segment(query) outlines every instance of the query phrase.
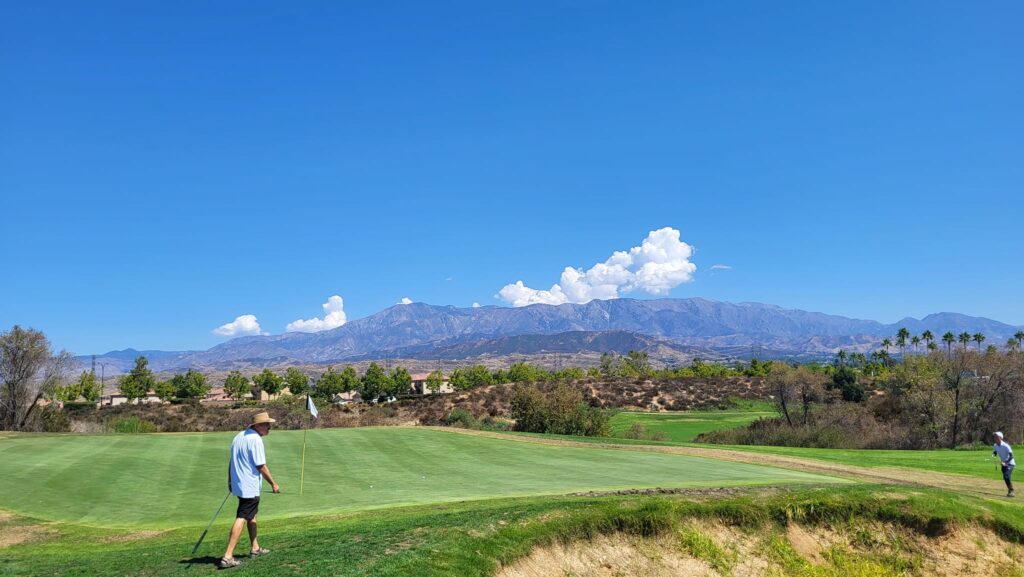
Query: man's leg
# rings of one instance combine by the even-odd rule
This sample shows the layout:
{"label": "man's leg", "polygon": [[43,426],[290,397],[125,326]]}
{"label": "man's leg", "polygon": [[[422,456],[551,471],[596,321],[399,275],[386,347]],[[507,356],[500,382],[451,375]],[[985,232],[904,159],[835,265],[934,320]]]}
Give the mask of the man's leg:
{"label": "man's leg", "polygon": [[251,551],[256,551],[260,549],[257,540],[257,521],[255,516],[252,520],[247,522],[248,529],[248,533],[251,543]]}
{"label": "man's leg", "polygon": [[238,517],[240,518],[236,518],[232,526],[226,551],[223,557],[227,559],[233,559],[233,552],[236,546],[246,522],[244,518]]}
{"label": "man's leg", "polygon": [[1014,496],[1014,489],[1012,481],[1012,474],[1014,467],[1013,465],[1003,466],[1003,472],[1004,480],[1008,490],[1008,496]]}

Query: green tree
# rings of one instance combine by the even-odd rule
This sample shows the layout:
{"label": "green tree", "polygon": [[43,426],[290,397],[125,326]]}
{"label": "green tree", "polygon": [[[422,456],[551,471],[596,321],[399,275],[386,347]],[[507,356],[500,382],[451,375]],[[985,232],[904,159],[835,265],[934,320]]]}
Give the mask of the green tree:
{"label": "green tree", "polygon": [[289,367],[286,371],[284,379],[287,387],[292,395],[299,396],[305,395],[310,391],[309,378],[306,374],[294,367]]}
{"label": "green tree", "polygon": [[211,387],[205,375],[202,373],[193,369],[189,369],[184,375],[176,375],[176,394],[179,398],[186,399],[201,399],[210,391]]}
{"label": "green tree", "polygon": [[515,427],[516,431],[537,432],[547,432],[547,416],[546,401],[544,395],[538,390],[536,386],[524,384],[516,384],[510,403],[510,415],[515,421]]}
{"label": "green tree", "polygon": [[90,402],[95,402],[99,400],[102,395],[102,385],[97,378],[94,371],[82,372],[78,382],[78,392],[81,397]]}
{"label": "green tree", "polygon": [[951,348],[953,343],[956,342],[956,338],[952,332],[948,331],[942,336],[942,341],[946,344],[947,348],[947,355],[951,353]]}
{"label": "green tree", "polygon": [[48,340],[42,332],[32,329],[23,329],[15,324],[11,330],[0,334],[0,430],[19,430],[25,427],[39,400],[52,393],[54,389],[62,384],[74,360],[65,350],[55,355]]}
{"label": "green tree", "polygon": [[619,376],[619,368],[620,364],[618,356],[607,352],[602,354],[599,367],[602,377],[609,379]]}
{"label": "green tree", "polygon": [[392,394],[407,394],[411,391],[412,385],[412,378],[408,370],[400,366],[396,366],[391,375],[392,389]]}
{"label": "green tree", "polygon": [[640,377],[647,377],[651,372],[651,368],[648,353],[640,351],[631,350],[627,354],[623,361],[625,365],[629,368],[630,372]]}
{"label": "green tree", "polygon": [[963,346],[963,350],[967,351],[967,346],[971,339],[971,335],[967,332],[963,332],[959,334],[958,340]]}
{"label": "green tree", "polygon": [[174,398],[177,390],[175,383],[170,380],[158,381],[154,386],[154,393],[163,401],[169,401]]}
{"label": "green tree", "polygon": [[979,352],[981,351],[981,344],[985,341],[986,337],[982,333],[978,332],[972,336],[972,340],[977,343]]}
{"label": "green tree", "polygon": [[1018,345],[1017,340],[1011,337],[1007,341],[1005,345],[1005,349],[1009,352],[1013,352],[1017,349]]}
{"label": "green tree", "polygon": [[325,372],[317,381],[314,392],[315,396],[322,398],[330,402],[337,395],[343,392],[347,392],[345,385],[345,380],[342,373],[335,372],[332,366],[328,366]]}
{"label": "green tree", "polygon": [[360,389],[360,379],[358,374],[354,367],[350,366],[346,366],[341,372],[342,386],[342,392],[348,392]]}
{"label": "green tree", "polygon": [[1017,341],[1018,345],[1018,351],[1024,350],[1024,331],[1018,331],[1014,333],[1014,337]]}
{"label": "green tree", "polygon": [[910,336],[909,330],[902,326],[897,332],[896,341],[897,346],[899,346],[901,353],[901,357],[904,356],[907,341]]}
{"label": "green tree", "polygon": [[253,383],[255,387],[271,396],[276,395],[284,388],[284,379],[280,376],[268,369],[264,370],[252,378]]}
{"label": "green tree", "polygon": [[921,335],[921,339],[926,343],[926,347],[934,341],[934,334],[929,330],[924,330]]}
{"label": "green tree", "polygon": [[841,366],[832,374],[832,385],[828,388],[838,389],[841,393],[844,400],[854,402],[858,402],[863,401],[865,393],[864,387],[858,383],[856,371],[847,366]]}
{"label": "green tree", "polygon": [[516,383],[534,382],[539,380],[539,371],[534,367],[527,363],[515,363],[510,366],[508,373],[508,378],[511,382]]}
{"label": "green tree", "polygon": [[428,374],[425,384],[426,388],[432,393],[439,393],[443,386],[444,382],[444,376],[440,369]]}
{"label": "green tree", "polygon": [[135,359],[135,366],[129,373],[121,378],[118,385],[119,391],[126,397],[129,402],[143,398],[153,389],[156,383],[154,375],[148,368],[148,361],[145,356],[140,356]]}
{"label": "green tree", "polygon": [[240,372],[236,370],[230,372],[224,383],[224,390],[228,395],[236,400],[241,400],[246,393],[250,392],[252,386],[248,378]]}
{"label": "green tree", "polygon": [[914,348],[914,352],[917,353],[920,344],[922,339],[919,336],[915,335],[911,337],[911,342]]}
{"label": "green tree", "polygon": [[461,368],[457,368],[451,372],[449,380],[452,387],[456,390],[466,390],[470,388],[470,382],[465,372]]}
{"label": "green tree", "polygon": [[466,370],[466,377],[469,382],[469,387],[479,387],[488,386],[494,383],[491,373],[487,367],[483,365],[475,365]]}
{"label": "green tree", "polygon": [[390,388],[390,379],[383,369],[375,362],[371,362],[364,375],[361,382],[360,392],[363,399],[369,401],[376,399],[382,394]]}

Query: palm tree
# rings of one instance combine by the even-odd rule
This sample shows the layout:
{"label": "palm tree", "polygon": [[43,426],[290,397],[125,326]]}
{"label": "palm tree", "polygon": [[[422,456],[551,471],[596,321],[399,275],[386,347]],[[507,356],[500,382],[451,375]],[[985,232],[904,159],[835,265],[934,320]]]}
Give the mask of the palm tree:
{"label": "palm tree", "polygon": [[947,346],[947,354],[951,353],[951,347],[952,343],[956,341],[954,334],[948,330],[942,337],[943,342],[945,342]]}
{"label": "palm tree", "polygon": [[1018,343],[1018,350],[1021,350],[1021,347],[1024,346],[1024,331],[1017,331],[1014,336]]}
{"label": "palm tree", "polygon": [[967,344],[971,341],[971,335],[967,332],[961,332],[957,340],[962,344],[965,352],[967,348]]}
{"label": "palm tree", "polygon": [[911,342],[914,348],[915,353],[919,352],[918,351],[918,348],[921,342],[921,338],[919,336],[915,335],[911,337]]}
{"label": "palm tree", "polygon": [[888,338],[884,338],[881,344],[885,348],[885,352],[888,353],[888,349],[892,346],[892,340]]}
{"label": "palm tree", "polygon": [[929,330],[925,330],[921,335],[922,340],[926,343],[926,347],[930,349],[927,345],[930,345],[934,339],[933,333]]}
{"label": "palm tree", "polygon": [[840,349],[837,354],[838,361],[840,366],[841,366],[845,365],[845,361],[847,357],[847,354],[845,350],[841,349]]}
{"label": "palm tree", "polygon": [[896,338],[896,343],[900,348],[902,357],[904,355],[905,347],[908,339],[910,335],[909,330],[902,326],[898,331]]}
{"label": "palm tree", "polygon": [[1012,337],[1007,340],[1005,347],[1006,350],[1011,353],[1015,351],[1018,345],[1018,341]]}
{"label": "palm tree", "polygon": [[934,342],[930,341],[927,344],[927,349],[930,351],[934,351],[938,349],[938,345]]}
{"label": "palm tree", "polygon": [[981,347],[982,343],[986,338],[982,333],[978,332],[972,336],[972,340],[978,344],[978,349],[980,353]]}

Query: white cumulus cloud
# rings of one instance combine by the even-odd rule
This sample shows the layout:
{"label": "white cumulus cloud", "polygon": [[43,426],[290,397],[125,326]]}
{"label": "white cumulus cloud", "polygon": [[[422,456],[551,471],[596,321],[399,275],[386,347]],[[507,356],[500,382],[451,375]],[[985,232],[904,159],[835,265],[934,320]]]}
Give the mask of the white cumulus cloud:
{"label": "white cumulus cloud", "polygon": [[480,303],[476,302],[473,302],[472,304],[472,308],[479,308],[481,307]]}
{"label": "white cumulus cloud", "polygon": [[296,320],[290,323],[286,327],[286,332],[318,332],[336,328],[344,325],[347,321],[342,297],[334,295],[328,298],[327,302],[323,303],[322,307],[324,312],[323,318],[301,319]]}
{"label": "white cumulus cloud", "polygon": [[406,297],[404,297],[396,304],[405,305],[412,304],[413,302],[410,298]]}
{"label": "white cumulus cloud", "polygon": [[222,325],[216,328],[211,331],[215,334],[228,337],[263,334],[256,316],[251,314],[237,316],[234,321]]}
{"label": "white cumulus cloud", "polygon": [[503,287],[496,296],[515,307],[537,304],[585,303],[595,299],[616,299],[623,293],[638,291],[654,295],[666,295],[673,287],[692,281],[697,266],[690,261],[693,251],[691,246],[681,241],[679,230],[670,227],[666,227],[650,232],[640,245],[625,251],[616,251],[607,260],[596,264],[586,271],[581,268],[566,267],[561,274],[560,281],[547,290],[537,289],[526,286],[521,280]]}
{"label": "white cumulus cloud", "polygon": [[733,268],[729,265],[721,264],[715,264],[710,267],[710,270],[729,270]]}

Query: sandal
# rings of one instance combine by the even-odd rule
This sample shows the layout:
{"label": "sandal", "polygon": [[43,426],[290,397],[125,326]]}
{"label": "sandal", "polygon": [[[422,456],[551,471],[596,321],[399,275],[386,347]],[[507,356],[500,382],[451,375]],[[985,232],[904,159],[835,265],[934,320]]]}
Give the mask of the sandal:
{"label": "sandal", "polygon": [[241,562],[236,559],[232,558],[224,557],[218,562],[218,566],[220,569],[224,569],[237,567],[241,565]]}
{"label": "sandal", "polygon": [[250,556],[252,557],[256,557],[268,554],[270,553],[270,550],[263,548],[259,548],[259,549],[251,551]]}

